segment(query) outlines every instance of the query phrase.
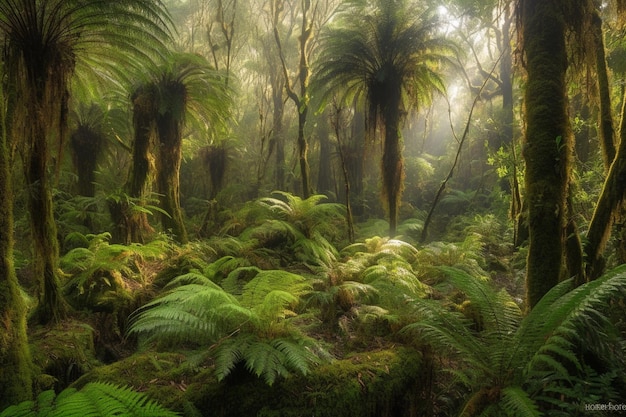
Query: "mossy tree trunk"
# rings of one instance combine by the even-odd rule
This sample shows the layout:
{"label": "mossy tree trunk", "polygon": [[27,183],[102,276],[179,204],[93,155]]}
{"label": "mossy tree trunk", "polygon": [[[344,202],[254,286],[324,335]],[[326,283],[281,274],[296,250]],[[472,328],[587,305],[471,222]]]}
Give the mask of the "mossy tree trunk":
{"label": "mossy tree trunk", "polygon": [[565,38],[565,26],[559,2],[546,2],[538,0],[523,0],[521,8],[521,22],[523,34],[527,80],[525,93],[526,127],[524,154],[526,165],[525,185],[528,210],[529,236],[529,251],[527,261],[526,290],[527,307],[532,308],[546,292],[559,282],[563,272],[564,243],[572,140],[567,111],[566,84],[565,77],[568,65]]}
{"label": "mossy tree trunk", "polygon": [[592,39],[593,51],[595,55],[597,84],[599,99],[599,110],[598,131],[599,141],[605,168],[607,172],[615,157],[615,135],[614,124],[612,114],[611,93],[611,89],[608,72],[608,65],[606,60],[605,51],[604,35],[602,28],[602,20],[597,10],[594,10],[591,20]]}
{"label": "mossy tree trunk", "polygon": [[154,171],[154,160],[151,151],[156,129],[154,121],[154,115],[156,111],[156,105],[155,100],[156,92],[148,88],[141,88],[134,92],[131,98],[133,107],[133,123],[134,133],[132,149],[132,162],[128,179],[124,187],[124,194],[117,200],[109,201],[109,207],[116,226],[114,240],[127,244],[135,242],[144,243],[153,230],[149,223],[146,212],[142,209],[136,209],[135,205],[142,206],[146,204],[147,195],[150,189],[150,178]]}
{"label": "mossy tree trunk", "polygon": [[59,279],[57,272],[59,257],[59,247],[56,224],[53,213],[53,202],[47,163],[49,156],[49,146],[46,139],[45,130],[37,120],[33,120],[28,146],[27,155],[24,162],[25,174],[28,190],[28,205],[34,253],[33,265],[35,276],[39,278],[38,305],[34,316],[39,323],[56,322],[60,321],[66,314],[66,306],[61,292]]}
{"label": "mossy tree trunk", "polygon": [[[159,144],[156,163],[157,171],[157,177],[156,181],[160,207],[164,212],[161,216],[161,220],[164,230],[171,232],[179,243],[187,243],[188,239],[180,204],[180,183],[179,176],[182,157],[182,131],[183,117],[170,109],[157,116],[157,135]],[[184,109],[187,93],[184,84],[171,80],[160,87],[165,91],[165,95],[170,100],[169,107]]]}
{"label": "mossy tree trunk", "polygon": [[0,318],[0,361],[0,411],[10,405],[32,399],[32,381],[30,352],[26,332],[26,307],[20,291],[13,263],[13,191],[11,185],[11,163],[9,153],[9,147],[7,143],[8,133],[4,117],[0,122],[0,176],[0,229]]}
{"label": "mossy tree trunk", "polygon": [[619,145],[617,149],[616,157],[610,167],[599,198],[589,225],[585,247],[587,279],[591,280],[600,276],[604,269],[603,252],[610,235],[611,229],[624,206],[624,201],[626,197],[626,95],[622,104]]}

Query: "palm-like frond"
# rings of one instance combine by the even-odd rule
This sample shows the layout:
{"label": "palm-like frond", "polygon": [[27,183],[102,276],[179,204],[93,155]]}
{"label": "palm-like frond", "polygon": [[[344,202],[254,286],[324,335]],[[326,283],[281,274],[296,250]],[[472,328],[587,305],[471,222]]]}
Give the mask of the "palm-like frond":
{"label": "palm-like frond", "polygon": [[146,417],[174,417],[180,414],[168,410],[151,400],[144,394],[135,392],[127,388],[105,383],[94,382],[86,385],[80,390],[70,388],[63,391],[56,396],[53,390],[40,393],[35,401],[29,401],[8,408],[1,413],[1,417],[107,417],[111,416]]}
{"label": "palm-like frond", "polygon": [[415,303],[419,316],[419,320],[405,327],[404,331],[417,334],[422,341],[434,347],[436,351],[451,353],[455,364],[452,369],[460,382],[471,390],[461,415],[538,415],[542,404],[557,404],[562,407],[582,401],[582,396],[589,400],[616,400],[608,386],[603,388],[586,383],[587,379],[611,381],[617,377],[612,370],[601,377],[580,358],[583,351],[589,353],[609,367],[623,369],[625,362],[622,353],[612,348],[611,327],[605,309],[608,302],[626,291],[626,265],[608,273],[598,280],[573,289],[571,280],[563,282],[548,292],[525,318],[519,308],[505,292],[493,290],[486,281],[474,278],[467,273],[447,267],[442,269],[467,300],[460,312],[435,300],[416,299]]}
{"label": "palm-like frond", "polygon": [[364,97],[370,105],[370,118],[375,120],[379,111],[383,110],[390,93],[398,89],[404,98],[405,108],[428,102],[432,96],[433,91],[443,91],[444,87],[440,74],[440,63],[449,61],[455,50],[453,44],[436,35],[437,20],[434,14],[410,9],[405,2],[395,2],[380,1],[373,3],[349,1],[345,5],[336,26],[322,36],[323,47],[316,74],[314,85],[327,87],[326,95],[336,92],[342,92],[346,99],[356,96]]}

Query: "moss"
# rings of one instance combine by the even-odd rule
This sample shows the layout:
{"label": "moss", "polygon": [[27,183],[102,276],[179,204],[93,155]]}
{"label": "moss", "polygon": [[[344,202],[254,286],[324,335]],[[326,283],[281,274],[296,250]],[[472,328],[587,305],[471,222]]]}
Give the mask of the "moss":
{"label": "moss", "polygon": [[143,392],[164,406],[187,415],[242,417],[306,416],[310,415],[339,417],[346,416],[412,416],[417,414],[421,357],[416,351],[402,348],[360,353],[313,369],[308,375],[295,375],[278,381],[271,387],[245,370],[242,366],[237,368],[222,382],[217,381],[211,368],[191,369],[186,364],[184,355],[179,353],[157,353],[150,351],[139,353],[116,363],[94,369],[74,383],[74,387],[79,388],[89,382],[99,381],[128,386],[137,391]]}
{"label": "moss", "polygon": [[251,376],[243,370],[236,372],[221,385],[190,386],[189,398],[205,416],[251,416],[278,417],[315,415],[316,417],[373,416],[377,417],[415,415],[417,386],[420,373],[420,356],[414,351],[403,349],[390,349],[373,352],[365,352],[318,367],[305,376],[294,375],[289,378],[279,381],[271,387],[264,384],[257,378]]}
{"label": "moss", "polygon": [[145,351],[134,355],[110,365],[95,368],[75,382],[72,386],[80,388],[90,382],[108,382],[123,386],[127,386],[136,391],[143,392],[163,406],[181,411],[189,407],[186,392],[189,384],[196,383],[218,382],[210,374],[209,370],[193,371],[185,363],[185,355],[178,353],[156,353],[152,351]]}
{"label": "moss", "polygon": [[94,341],[94,330],[89,326],[80,322],[67,320],[53,326],[42,326],[34,329],[30,338],[34,364],[40,374],[37,378],[36,384],[38,389],[43,390],[54,388],[58,392],[68,386],[86,372],[99,365],[95,355]]}

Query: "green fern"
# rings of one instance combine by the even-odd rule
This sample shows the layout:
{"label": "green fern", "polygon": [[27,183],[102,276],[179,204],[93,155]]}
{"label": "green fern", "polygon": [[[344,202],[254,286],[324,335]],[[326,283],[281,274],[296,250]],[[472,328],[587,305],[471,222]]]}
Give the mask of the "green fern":
{"label": "green fern", "polygon": [[[107,297],[115,294],[123,298],[127,298],[129,289],[129,283],[134,281],[134,285],[145,285],[145,278],[141,267],[146,261],[164,258],[168,252],[169,242],[164,239],[157,239],[144,245],[138,244],[125,245],[109,243],[111,236],[108,232],[103,234],[85,236],[88,247],[78,247],[71,250],[60,259],[60,267],[69,278],[64,289],[69,298],[76,306],[95,309],[104,308],[111,308],[110,304],[115,298]],[[71,239],[77,239],[74,233]]]}
{"label": "green fern", "polygon": [[[260,270],[251,266],[233,270],[224,281],[242,293],[234,296],[202,273],[194,272],[180,276],[169,284],[170,292],[149,303],[134,313],[131,319],[130,333],[166,344],[185,342],[201,350],[193,362],[197,364],[212,358],[215,364],[217,377],[222,380],[240,363],[244,363],[247,369],[270,384],[279,376],[284,376],[290,372],[306,373],[309,366],[319,362],[319,355],[313,352],[321,350],[316,342],[301,334],[294,325],[290,323],[290,318],[297,316],[296,308],[301,298],[311,291],[311,285],[303,276],[279,270]],[[238,283],[233,277],[246,273],[250,279],[244,283]]]}
{"label": "green fern", "polygon": [[[403,332],[414,335],[423,343],[431,345],[436,352],[447,357],[452,366],[448,371],[467,392],[460,416],[486,415],[539,416],[544,406],[557,404],[561,408],[581,402],[581,387],[592,388],[586,381],[596,374],[581,360],[581,351],[590,353],[609,368],[624,369],[625,364],[621,354],[611,347],[615,340],[609,336],[612,326],[603,310],[609,300],[626,291],[626,266],[622,266],[597,280],[574,289],[570,279],[551,289],[527,316],[523,317],[519,308],[505,291],[496,291],[484,280],[475,278],[460,270],[448,267],[441,268],[454,288],[467,297],[460,310],[453,305],[425,299],[415,299],[414,303],[419,316],[417,321],[405,327]],[[585,393],[587,399],[596,395],[604,401],[616,400],[608,387],[597,386],[592,390]],[[604,375],[606,384],[614,382],[616,375]]]}
{"label": "green fern", "polygon": [[42,392],[35,401],[27,401],[17,405],[9,407],[0,413],[0,417],[111,417],[115,416],[142,417],[174,417],[180,414],[168,410],[151,400],[143,394],[135,392],[127,388],[105,383],[94,382],[86,385],[80,390],[70,388],[63,391],[57,396],[53,391]]}

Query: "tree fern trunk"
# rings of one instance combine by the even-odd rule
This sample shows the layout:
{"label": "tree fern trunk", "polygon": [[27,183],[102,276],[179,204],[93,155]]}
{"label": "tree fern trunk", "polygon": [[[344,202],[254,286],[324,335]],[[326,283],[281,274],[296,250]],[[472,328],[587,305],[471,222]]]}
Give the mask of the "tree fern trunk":
{"label": "tree fern trunk", "polygon": [[160,208],[169,215],[163,214],[161,216],[162,225],[166,231],[171,231],[177,240],[181,243],[186,243],[188,239],[180,204],[180,184],[179,177],[182,154],[182,131],[181,120],[176,120],[170,112],[166,112],[165,114],[159,117],[157,122],[158,130],[158,136],[160,145],[157,155],[157,189],[159,194]]}
{"label": "tree fern trunk", "polygon": [[389,220],[389,237],[395,237],[397,230],[399,208],[403,187],[404,167],[404,163],[401,148],[401,139],[399,129],[399,114],[387,114],[385,120],[385,139],[383,148],[382,165],[383,195],[388,212]]}
{"label": "tree fern trunk", "polygon": [[570,171],[571,135],[567,111],[566,86],[565,76],[568,65],[566,52],[564,19],[561,13],[559,1],[547,2],[537,0],[523,0],[521,8],[521,21],[523,33],[527,80],[525,95],[526,119],[527,128],[524,146],[524,156],[526,163],[526,196],[528,204],[529,242],[526,283],[528,308],[532,308],[548,290],[558,283],[563,271],[564,232]]}
{"label": "tree fern trunk", "polygon": [[56,224],[53,213],[53,203],[47,164],[50,154],[47,135],[44,121],[36,113],[44,111],[45,106],[34,104],[29,126],[27,126],[24,168],[28,192],[27,200],[30,218],[31,233],[33,241],[33,265],[34,273],[39,281],[38,298],[39,302],[34,316],[39,323],[57,322],[66,316],[67,307],[62,296],[57,271],[59,256],[59,249]]}

